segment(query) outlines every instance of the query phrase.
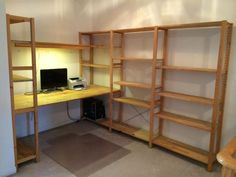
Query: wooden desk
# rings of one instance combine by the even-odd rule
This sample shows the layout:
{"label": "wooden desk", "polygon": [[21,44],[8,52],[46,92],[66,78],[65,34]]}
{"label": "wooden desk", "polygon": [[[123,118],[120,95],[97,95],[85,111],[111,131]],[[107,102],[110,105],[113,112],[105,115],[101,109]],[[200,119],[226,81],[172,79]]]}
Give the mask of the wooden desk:
{"label": "wooden desk", "polygon": [[[38,106],[42,106],[59,103],[75,100],[77,100],[91,97],[96,96],[102,95],[110,93],[110,88],[108,87],[94,85],[90,85],[86,90],[74,91],[76,90],[66,90],[61,92],[43,93],[38,94]],[[27,95],[21,94],[19,95],[15,95],[14,99],[15,101],[15,109],[17,113],[25,112],[25,109],[29,109],[33,107],[33,96],[31,95]]]}

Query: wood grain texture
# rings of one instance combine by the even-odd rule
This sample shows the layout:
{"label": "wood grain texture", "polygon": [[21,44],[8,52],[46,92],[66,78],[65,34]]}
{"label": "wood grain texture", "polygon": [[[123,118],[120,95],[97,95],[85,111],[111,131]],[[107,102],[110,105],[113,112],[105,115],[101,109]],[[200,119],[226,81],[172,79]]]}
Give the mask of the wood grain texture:
{"label": "wood grain texture", "polygon": [[113,98],[113,100],[119,102],[123,103],[137,106],[145,108],[150,108],[151,104],[150,106],[150,102],[146,101],[133,98],[127,97],[122,97],[118,98]]}
{"label": "wood grain texture", "polygon": [[199,72],[203,72],[216,73],[217,70],[216,69],[206,68],[197,68],[191,67],[175,66],[170,66],[166,65],[161,67],[163,69],[171,70],[182,71],[188,71]]}
{"label": "wood grain texture", "polygon": [[194,147],[178,141],[162,136],[158,136],[157,138],[153,140],[153,144],[155,144],[170,150],[178,153],[189,157],[196,160],[200,161],[204,163],[208,163],[208,152],[204,150]]}
{"label": "wood grain texture", "polygon": [[[129,135],[139,139],[143,140],[147,142],[149,141],[149,135],[148,131],[138,128],[135,127],[124,123],[115,121],[113,119],[112,125],[112,129],[116,130]],[[110,126],[109,125],[109,121],[107,120],[101,120],[97,122],[97,123],[106,127]]]}
{"label": "wood grain texture", "polygon": [[[42,106],[59,103],[75,100],[82,99],[90,97],[97,96],[101,95],[108,94],[110,91],[109,87],[106,87],[94,85],[90,85],[89,87],[88,85],[88,89],[79,91],[71,90],[67,90],[60,92],[56,92],[45,94],[38,94],[38,106]],[[15,101],[15,110],[18,111],[21,109],[23,109],[33,107],[33,99],[32,95],[26,95],[20,94],[22,95],[15,95],[14,99]],[[119,90],[115,90],[113,91],[117,91]]]}
{"label": "wood grain texture", "polygon": [[169,112],[163,112],[165,111],[157,113],[158,118],[171,121],[177,123],[184,125],[185,125],[196,128],[201,129],[206,131],[210,131],[211,129],[211,123],[207,121],[199,120],[200,119],[185,116],[171,113]]}
{"label": "wood grain texture", "polygon": [[109,65],[98,64],[94,64],[85,63],[81,64],[82,66],[87,67],[95,68],[104,69],[109,69]]}
{"label": "wood grain texture", "polygon": [[164,97],[176,99],[190,102],[201,103],[199,104],[213,105],[214,102],[213,99],[197,96],[195,96],[184,94],[174,92],[164,91],[165,92],[160,92],[159,95]]}
{"label": "wood grain texture", "polygon": [[236,137],[235,137],[220,151],[217,155],[217,159],[219,163],[223,165],[223,166],[231,169],[235,171],[236,171]]}
{"label": "wood grain texture", "polygon": [[[36,49],[37,48],[52,48],[69,49],[73,49],[78,50],[85,49],[90,47],[90,45],[74,44],[57,43],[47,42],[35,42]],[[31,42],[29,41],[19,41],[15,40],[11,42],[14,43],[15,47],[29,47],[31,46]]]}
{"label": "wood grain texture", "polygon": [[32,147],[31,147],[21,140],[19,138],[17,141],[17,164],[20,164],[29,160],[35,159],[36,157],[35,149]]}
{"label": "wood grain texture", "polygon": [[[143,83],[134,82],[124,81],[117,81],[113,83],[116,84],[123,86],[134,87],[146,89],[151,89],[152,87],[152,85],[151,84]],[[160,88],[160,86],[155,86],[155,88]]]}
{"label": "wood grain texture", "polygon": [[28,82],[33,80],[30,78],[19,75],[13,74],[13,81],[16,82]]}

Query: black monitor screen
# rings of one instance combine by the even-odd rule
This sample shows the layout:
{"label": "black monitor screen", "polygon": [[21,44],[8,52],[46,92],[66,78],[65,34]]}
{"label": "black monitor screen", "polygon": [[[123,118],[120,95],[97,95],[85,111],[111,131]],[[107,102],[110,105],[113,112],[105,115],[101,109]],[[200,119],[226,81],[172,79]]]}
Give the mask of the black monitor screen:
{"label": "black monitor screen", "polygon": [[67,87],[67,69],[65,68],[61,68],[63,69],[46,69],[40,70],[41,88],[42,89],[51,89],[59,87]]}

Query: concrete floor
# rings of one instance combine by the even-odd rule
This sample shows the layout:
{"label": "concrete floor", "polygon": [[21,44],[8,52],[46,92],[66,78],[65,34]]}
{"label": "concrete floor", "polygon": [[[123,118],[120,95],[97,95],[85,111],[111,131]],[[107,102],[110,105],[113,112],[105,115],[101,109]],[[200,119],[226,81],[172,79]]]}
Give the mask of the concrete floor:
{"label": "concrete floor", "polygon": [[[40,148],[42,149],[49,146],[46,141],[51,138],[69,133],[75,133],[79,135],[90,133],[105,139],[123,147],[131,151],[129,154],[92,174],[88,177],[220,177],[220,169],[217,165],[212,173],[206,172],[206,166],[202,164],[179,155],[157,147],[149,148],[147,143],[135,139],[117,132],[109,133],[107,130],[87,121],[81,121],[81,122],[68,125],[42,133],[40,135]],[[10,176],[13,177],[76,177],[72,173],[56,162],[41,152],[41,157],[40,162],[36,163],[32,162],[27,163],[21,166],[17,174]]]}

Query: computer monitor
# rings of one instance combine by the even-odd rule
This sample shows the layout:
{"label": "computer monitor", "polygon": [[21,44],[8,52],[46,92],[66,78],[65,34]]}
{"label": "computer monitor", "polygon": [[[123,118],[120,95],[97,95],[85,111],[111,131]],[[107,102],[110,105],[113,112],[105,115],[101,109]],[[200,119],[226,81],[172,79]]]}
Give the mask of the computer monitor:
{"label": "computer monitor", "polygon": [[40,70],[41,90],[55,90],[57,88],[63,87],[67,87],[67,70],[66,68],[63,68],[59,69],[44,69]]}

